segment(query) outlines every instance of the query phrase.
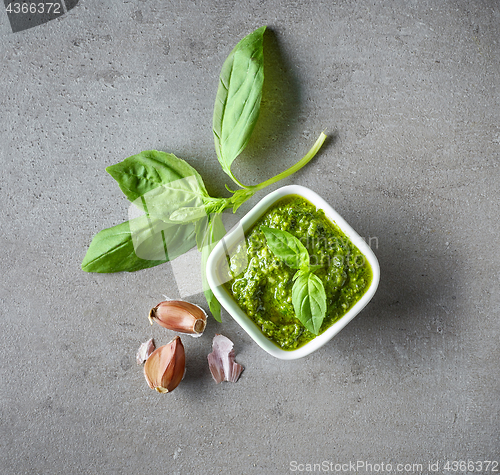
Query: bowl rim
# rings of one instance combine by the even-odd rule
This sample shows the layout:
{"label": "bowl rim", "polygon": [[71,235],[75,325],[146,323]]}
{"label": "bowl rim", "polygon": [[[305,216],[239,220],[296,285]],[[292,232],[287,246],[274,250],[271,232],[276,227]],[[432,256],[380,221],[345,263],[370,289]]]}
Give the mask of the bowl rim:
{"label": "bowl rim", "polygon": [[[299,185],[286,185],[264,196],[217,244],[212,251],[207,261],[206,272],[208,284],[216,297],[224,308],[261,348],[274,357],[285,360],[289,360],[301,358],[315,351],[327,343],[351,321],[369,302],[377,289],[380,279],[380,269],[378,261],[372,250],[359,234],[318,194],[309,188]],[[226,254],[226,249],[231,248],[241,236],[241,228],[245,234],[255,223],[275,202],[288,195],[297,195],[303,197],[318,208],[323,210],[328,219],[338,226],[365,257],[371,266],[373,275],[371,284],[357,303],[342,317],[324,332],[296,350],[283,350],[265,336],[258,327],[245,313],[221,283],[218,271],[219,263]]]}

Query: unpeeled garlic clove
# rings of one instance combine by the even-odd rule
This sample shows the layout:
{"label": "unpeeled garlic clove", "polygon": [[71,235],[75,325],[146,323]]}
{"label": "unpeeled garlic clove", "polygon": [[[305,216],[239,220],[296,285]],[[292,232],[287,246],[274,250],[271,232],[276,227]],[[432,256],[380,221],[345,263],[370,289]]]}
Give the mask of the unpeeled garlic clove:
{"label": "unpeeled garlic clove", "polygon": [[185,354],[184,347],[178,335],[171,342],[156,349],[147,359],[144,368],[144,374],[149,387],[161,393],[165,393],[173,391],[178,385],[183,378],[185,371]]}
{"label": "unpeeled garlic clove", "polygon": [[150,310],[149,317],[151,324],[155,321],[160,325],[165,328],[179,332],[190,334],[193,336],[201,336],[206,326],[207,315],[202,308],[194,304],[180,300],[168,300],[160,303]]}

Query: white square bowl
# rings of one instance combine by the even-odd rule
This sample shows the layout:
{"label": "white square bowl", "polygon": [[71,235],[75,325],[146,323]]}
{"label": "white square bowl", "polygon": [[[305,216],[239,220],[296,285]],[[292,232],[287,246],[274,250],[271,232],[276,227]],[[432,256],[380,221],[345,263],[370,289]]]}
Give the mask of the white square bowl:
{"label": "white square bowl", "polygon": [[[380,281],[380,268],[377,258],[369,246],[337,212],[322,198],[315,192],[305,187],[297,185],[291,185],[282,187],[266,196],[243,217],[237,226],[230,231],[214,248],[208,259],[206,271],[209,285],[217,299],[226,310],[253,339],[260,347],[273,356],[280,359],[289,360],[303,357],[318,349],[329,341],[357,315],[368,303],[374,295]],[[221,271],[225,266],[227,270],[226,257],[227,249],[232,249],[241,241],[242,233],[246,233],[265,213],[275,202],[288,195],[297,195],[303,197],[318,209],[322,209],[327,217],[344,233],[366,258],[371,267],[373,276],[371,284],[358,302],[343,316],[325,331],[306,344],[294,350],[283,350],[265,336],[258,327],[245,313],[223,285],[223,275],[228,273]]]}

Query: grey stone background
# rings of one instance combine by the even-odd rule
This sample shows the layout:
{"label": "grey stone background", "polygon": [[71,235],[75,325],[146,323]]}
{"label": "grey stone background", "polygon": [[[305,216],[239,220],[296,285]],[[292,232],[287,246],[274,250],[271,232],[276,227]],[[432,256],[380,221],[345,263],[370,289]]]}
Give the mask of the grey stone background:
{"label": "grey stone background", "polygon": [[[286,474],[305,467],[293,463],[393,463],[423,463],[422,473],[429,473],[428,461],[438,462],[442,474],[446,460],[500,460],[499,284],[500,32],[500,3],[492,0],[378,1],[107,1],[83,0],[67,15],[25,32],[0,36],[1,296],[0,473],[5,474],[254,474]],[[371,304],[329,344],[305,359],[287,363],[267,356],[225,312],[222,325],[211,320],[202,339],[183,338],[187,354],[187,377],[173,393],[163,396],[149,389],[135,360],[136,349],[143,340],[154,336],[158,345],[167,343],[175,334],[147,322],[148,309],[168,295],[176,297],[175,280],[169,265],[128,274],[98,275],[81,272],[80,264],[94,233],[127,219],[128,202],[104,168],[142,150],[157,149],[174,153],[200,170],[211,193],[225,195],[226,178],[216,160],[210,126],[219,70],[229,51],[240,38],[262,24],[270,26],[265,38],[266,78],[261,118],[249,147],[234,166],[242,181],[255,184],[288,167],[305,153],[323,129],[332,137],[317,158],[293,177],[271,188],[296,182],[319,192],[363,237],[370,238],[381,265],[381,285]],[[238,384],[214,384],[206,362],[214,333],[221,332],[235,341],[237,361],[246,367]],[[242,215],[264,195],[263,191],[237,212]],[[201,293],[190,300],[205,306]]]}

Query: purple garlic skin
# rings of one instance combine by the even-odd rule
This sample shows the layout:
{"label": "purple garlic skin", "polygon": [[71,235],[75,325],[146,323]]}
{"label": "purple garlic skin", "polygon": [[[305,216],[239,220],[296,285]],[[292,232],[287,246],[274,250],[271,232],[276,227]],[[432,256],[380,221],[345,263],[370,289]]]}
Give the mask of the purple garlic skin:
{"label": "purple garlic skin", "polygon": [[136,357],[137,364],[140,365],[144,363],[155,349],[155,344],[153,339],[151,339],[141,344],[137,352]]}
{"label": "purple garlic skin", "polygon": [[217,384],[223,381],[236,382],[244,369],[243,366],[235,362],[235,353],[233,349],[233,342],[228,338],[219,334],[215,334],[213,341],[213,351],[208,356],[209,367],[212,375]]}

